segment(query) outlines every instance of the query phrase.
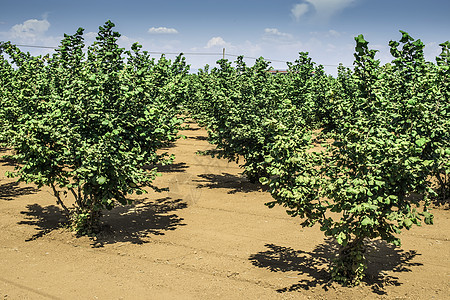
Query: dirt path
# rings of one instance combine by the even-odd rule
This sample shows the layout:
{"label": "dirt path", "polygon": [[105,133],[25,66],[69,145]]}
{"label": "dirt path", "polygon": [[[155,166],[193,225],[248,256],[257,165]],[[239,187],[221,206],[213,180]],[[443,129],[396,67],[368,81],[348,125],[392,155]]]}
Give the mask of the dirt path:
{"label": "dirt path", "polygon": [[393,248],[381,242],[375,242],[368,256],[371,262],[369,270],[370,278],[359,287],[351,289],[328,283],[327,258],[332,257],[335,246],[330,240],[324,240],[323,234],[316,227],[303,229],[299,226],[300,220],[288,217],[282,208],[267,209],[263,204],[271,199],[270,195],[240,176],[240,170],[236,164],[195,154],[199,150],[212,149],[205,139],[207,133],[192,123],[190,129],[182,132],[189,138],[177,141],[174,147],[166,149],[177,156],[175,165],[161,169],[164,175],[155,182],[160,187],[170,187],[170,192],[146,194],[133,206],[117,208],[103,218],[108,228],[95,240],[75,237],[65,229],[57,227],[62,213],[55,203],[54,198],[47,189],[37,190],[31,186],[16,183],[4,176],[5,171],[14,168],[8,161],[0,160],[0,299],[450,299],[450,246],[449,242],[450,214],[448,210],[435,209],[435,226],[416,227],[402,235],[403,248]]}

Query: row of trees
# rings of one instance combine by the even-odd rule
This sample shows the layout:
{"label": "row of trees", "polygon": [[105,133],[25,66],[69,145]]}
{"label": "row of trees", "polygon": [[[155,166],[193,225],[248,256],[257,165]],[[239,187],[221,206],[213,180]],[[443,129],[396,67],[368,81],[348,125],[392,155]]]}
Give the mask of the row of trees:
{"label": "row of trees", "polygon": [[[117,203],[128,204],[128,194],[143,193],[157,175],[156,164],[169,164],[174,158],[157,151],[176,139],[178,130],[183,121],[179,116],[180,108],[186,86],[185,78],[189,69],[181,55],[173,62],[162,57],[158,62],[150,58],[147,52],[141,52],[141,45],[135,44],[126,52],[116,44],[120,34],[113,30],[114,24],[109,21],[100,28],[96,41],[84,51],[83,31],[82,27],[73,35],[66,35],[53,56],[37,57],[30,56],[9,43],[0,44],[0,137],[3,145],[14,149],[13,159],[19,163],[16,171],[7,174],[22,181],[35,183],[39,186],[50,186],[59,203],[64,209],[70,220],[70,226],[81,235],[99,231],[99,221],[102,209],[112,209]],[[74,206],[68,207],[66,201],[72,201]]]}
{"label": "row of trees", "polygon": [[[172,62],[164,57],[156,61],[136,43],[128,52],[118,46],[119,33],[113,31],[114,24],[108,21],[99,31],[96,41],[85,49],[81,27],[74,35],[66,35],[54,56],[33,57],[9,43],[0,43],[0,140],[4,146],[13,148],[12,158],[18,162],[17,170],[8,174],[22,181],[49,186],[69,218],[71,227],[81,235],[99,231],[101,210],[130,202],[128,195],[145,192],[157,175],[156,164],[170,164],[174,158],[158,150],[173,142],[182,123],[181,113],[189,114],[208,129],[209,141],[217,147],[211,154],[240,162],[249,180],[267,185],[274,199],[268,206],[283,205],[290,216],[303,218],[303,226],[319,225],[326,236],[334,237],[341,247],[339,256],[332,264],[331,274],[334,279],[346,285],[357,285],[363,277],[367,264],[365,257],[365,241],[377,237],[399,246],[398,235],[403,228],[433,222],[433,217],[427,208],[431,197],[448,194],[450,174],[450,97],[449,42],[441,44],[442,53],[434,63],[424,61],[423,43],[403,32],[400,41],[390,41],[393,62],[382,66],[362,36],[356,37],[355,69],[340,67],[337,79],[329,76],[302,51],[295,62],[289,63],[287,74],[270,75],[270,64],[261,57],[250,67],[239,57],[234,66],[228,60],[218,60],[218,67],[201,70],[196,74],[188,74],[189,68],[181,55]],[[433,187],[434,180],[438,185],[437,193]]]}
{"label": "row of trees", "polygon": [[449,189],[450,153],[449,42],[441,44],[442,54],[436,58],[436,63],[426,62],[423,55],[424,43],[411,37],[402,31],[402,39],[389,42],[393,59],[391,63],[383,65],[375,58],[376,50],[371,50],[361,34],[356,39],[354,70],[340,67],[337,79],[327,76],[321,67],[312,62],[306,53],[300,53],[299,59],[288,65],[288,74],[270,75],[268,63],[261,59],[248,68],[239,57],[234,68],[228,61],[221,60],[218,67],[211,70],[205,69],[194,76],[187,107],[194,117],[209,130],[209,141],[217,147],[213,154],[233,160],[243,159],[242,167],[251,181],[257,180],[268,186],[275,201],[266,204],[271,207],[277,204],[286,207],[289,215],[303,218],[303,226],[319,225],[326,236],[334,237],[341,247],[339,257],[332,264],[331,272],[334,279],[347,285],[357,285],[363,277],[367,264],[365,257],[365,240],[379,238],[396,245],[401,244],[398,235],[402,229],[410,229],[413,224],[432,224],[433,216],[427,209],[430,197],[437,197],[434,182],[438,184],[437,190],[443,198]]}

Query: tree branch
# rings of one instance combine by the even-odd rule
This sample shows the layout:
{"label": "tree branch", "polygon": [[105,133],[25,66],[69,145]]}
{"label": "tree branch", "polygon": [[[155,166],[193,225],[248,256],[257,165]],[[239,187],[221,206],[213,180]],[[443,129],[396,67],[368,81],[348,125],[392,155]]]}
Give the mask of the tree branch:
{"label": "tree branch", "polygon": [[60,191],[57,191],[53,182],[51,182],[51,186],[53,190],[54,194],[57,199],[57,203],[62,206],[65,211],[68,217],[70,215],[70,211],[69,210],[65,205],[61,199],[59,193],[60,195]]}

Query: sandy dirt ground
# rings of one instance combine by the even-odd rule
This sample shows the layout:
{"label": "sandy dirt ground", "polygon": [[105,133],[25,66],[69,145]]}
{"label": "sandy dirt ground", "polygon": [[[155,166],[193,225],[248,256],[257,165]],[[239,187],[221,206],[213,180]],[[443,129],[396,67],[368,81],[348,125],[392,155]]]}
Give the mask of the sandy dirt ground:
{"label": "sandy dirt ground", "polygon": [[380,241],[374,241],[370,244],[368,256],[370,262],[367,279],[357,288],[347,288],[329,282],[328,261],[335,255],[336,245],[332,240],[326,239],[317,227],[301,229],[301,220],[289,217],[282,207],[268,208],[263,204],[272,199],[259,185],[249,183],[241,174],[238,164],[195,154],[212,148],[206,140],[206,132],[192,123],[191,128],[182,132],[188,138],[178,140],[168,151],[177,157],[175,164],[161,169],[163,175],[154,182],[159,187],[169,187],[171,191],[158,193],[152,192],[136,199],[136,204],[117,208],[104,214],[104,232],[95,238],[77,238],[60,224],[62,213],[48,189],[37,189],[31,185],[19,184],[4,175],[5,171],[14,169],[12,163],[4,159],[0,161],[0,299],[450,299],[450,211],[445,207],[435,207],[435,225],[416,227],[402,233],[402,247],[395,248]]}

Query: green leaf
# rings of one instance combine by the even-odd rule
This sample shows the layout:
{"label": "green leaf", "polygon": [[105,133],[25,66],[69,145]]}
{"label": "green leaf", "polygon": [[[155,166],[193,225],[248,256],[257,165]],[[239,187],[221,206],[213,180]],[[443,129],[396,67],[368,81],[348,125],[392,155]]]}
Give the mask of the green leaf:
{"label": "green leaf", "polygon": [[427,139],[423,137],[421,138],[416,140],[415,142],[417,146],[422,147],[426,144],[427,140]]}
{"label": "green leaf", "polygon": [[413,223],[411,219],[408,218],[403,221],[404,226],[408,229],[411,228],[411,227]]}
{"label": "green leaf", "polygon": [[107,178],[103,176],[97,178],[97,183],[101,185],[105,184],[107,180]]}
{"label": "green leaf", "polygon": [[341,245],[345,243],[347,238],[346,234],[344,232],[340,232],[336,237],[336,239],[338,243],[339,244]]}
{"label": "green leaf", "polygon": [[269,183],[269,182],[268,178],[264,177],[260,177],[262,178],[259,178],[259,182],[263,185],[265,185]]}
{"label": "green leaf", "polygon": [[429,212],[425,211],[424,213],[423,211],[424,219],[425,224],[430,225],[432,225],[434,223],[433,218],[434,220],[434,216]]}
{"label": "green leaf", "polygon": [[370,225],[370,226],[374,225],[374,223],[372,219],[366,216],[361,222],[361,225],[366,226]]}

